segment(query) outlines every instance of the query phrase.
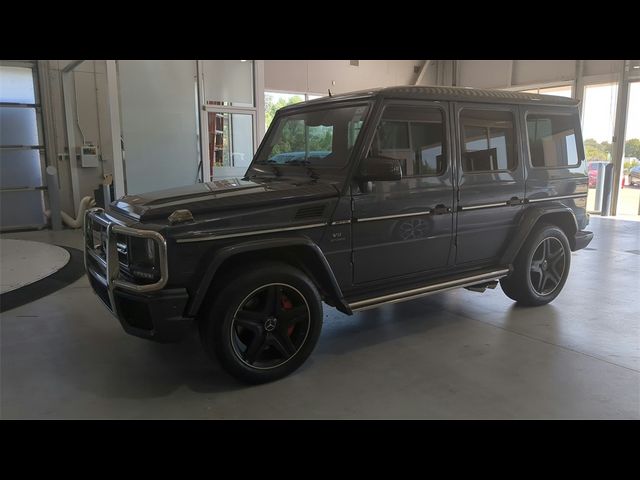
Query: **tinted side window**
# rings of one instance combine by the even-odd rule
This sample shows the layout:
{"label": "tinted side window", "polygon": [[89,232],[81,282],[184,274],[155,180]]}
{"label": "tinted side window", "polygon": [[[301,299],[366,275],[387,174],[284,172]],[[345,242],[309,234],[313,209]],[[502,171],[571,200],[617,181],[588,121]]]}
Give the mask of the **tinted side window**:
{"label": "tinted side window", "polygon": [[463,140],[462,157],[462,170],[469,173],[507,170],[513,170],[516,165],[514,121],[512,112],[466,109],[460,113],[460,123]]}
{"label": "tinted side window", "polygon": [[398,159],[401,164],[404,177],[421,176],[440,176],[446,169],[446,157],[444,123],[443,113],[440,109],[431,107],[412,107],[390,106],[385,109],[374,139],[371,150],[371,155],[389,157]]}
{"label": "tinted side window", "polygon": [[579,163],[576,135],[576,119],[573,115],[549,114],[528,114],[527,119],[527,131],[532,167],[552,167],[575,166]]}

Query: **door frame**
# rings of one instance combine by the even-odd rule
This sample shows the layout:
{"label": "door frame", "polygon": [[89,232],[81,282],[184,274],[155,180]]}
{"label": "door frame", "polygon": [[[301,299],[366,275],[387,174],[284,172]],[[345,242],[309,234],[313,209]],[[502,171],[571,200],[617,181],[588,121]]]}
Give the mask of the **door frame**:
{"label": "door frame", "polygon": [[[456,170],[455,185],[455,235],[456,255],[454,259],[454,268],[458,267],[457,260],[457,254],[459,223],[459,213],[471,205],[461,205],[461,180],[465,173],[462,168],[462,146],[463,138],[461,130],[460,114],[464,109],[491,111],[511,112],[513,119],[513,131],[516,138],[514,152],[517,161],[515,170],[499,170],[483,172],[479,172],[480,174],[505,172],[514,173],[521,169],[521,178],[515,181],[522,181],[522,192],[521,203],[526,197],[526,184],[528,172],[527,165],[528,158],[525,154],[526,142],[525,138],[526,132],[522,123],[520,113],[520,103],[492,103],[461,101],[456,101],[450,103],[452,127],[455,135],[455,144],[452,148],[455,152],[454,162]],[[471,263],[467,262],[460,264],[464,268],[485,263],[480,261]],[[496,203],[495,208],[511,208],[501,204],[510,199],[505,199]]]}
{"label": "door frame", "polygon": [[[264,134],[264,74],[262,64],[258,61],[252,60],[253,107],[247,107],[216,105],[207,105],[205,78],[203,60],[196,60],[197,80],[197,105],[200,131],[201,177],[203,182],[210,182],[214,180],[210,173],[210,168],[208,118],[208,113],[212,112],[234,114],[247,114],[252,116],[252,129],[253,151],[254,158],[257,151],[259,140]],[[262,124],[258,120],[258,113],[262,111]],[[261,132],[257,132],[261,124]],[[233,167],[221,167],[225,168],[235,168]],[[257,88],[259,83],[261,88]]]}
{"label": "door frame", "polygon": [[[357,223],[357,218],[354,209],[355,205],[354,198],[363,194],[354,194],[351,184],[374,141],[377,128],[387,106],[425,107],[437,108],[442,112],[448,170],[450,176],[451,190],[451,235],[449,253],[445,269],[455,268],[457,213],[457,169],[455,155],[457,151],[454,145],[455,133],[451,110],[454,102],[447,100],[440,101],[427,99],[422,100],[395,98],[384,98],[373,104],[367,118],[368,127],[359,150],[352,169],[349,173],[349,181],[346,185],[348,194],[351,199],[351,224]],[[351,286],[356,287],[373,286],[379,283],[389,282],[390,279],[375,280],[366,282],[355,283],[355,262],[353,257],[355,233],[352,228],[351,238],[352,264]],[[424,277],[426,270],[392,277],[391,281],[403,281],[408,279]]]}

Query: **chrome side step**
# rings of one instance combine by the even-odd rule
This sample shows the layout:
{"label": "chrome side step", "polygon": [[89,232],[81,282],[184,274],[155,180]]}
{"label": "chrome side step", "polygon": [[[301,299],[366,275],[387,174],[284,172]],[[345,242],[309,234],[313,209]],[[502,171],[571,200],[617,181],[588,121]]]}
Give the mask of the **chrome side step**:
{"label": "chrome side step", "polygon": [[354,312],[377,307],[386,304],[396,303],[410,300],[435,293],[451,290],[456,288],[473,286],[478,284],[497,280],[509,274],[509,268],[495,270],[471,276],[428,285],[423,287],[372,298],[359,301],[349,304],[350,309]]}

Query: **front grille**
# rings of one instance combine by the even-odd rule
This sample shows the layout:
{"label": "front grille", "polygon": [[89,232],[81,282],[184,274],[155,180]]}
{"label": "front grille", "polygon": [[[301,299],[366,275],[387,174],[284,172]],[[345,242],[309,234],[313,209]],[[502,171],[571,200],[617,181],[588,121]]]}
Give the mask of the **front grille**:
{"label": "front grille", "polygon": [[85,233],[85,247],[95,253],[101,258],[106,261],[106,225],[91,220],[91,217],[87,216],[87,223]]}
{"label": "front grille", "polygon": [[[136,294],[145,294],[163,289],[168,280],[168,267],[165,238],[158,232],[133,228],[113,221],[102,209],[92,209],[85,215],[84,235],[86,268],[92,288],[109,309],[119,318],[123,318],[119,303],[115,299],[118,292],[136,292]],[[133,312],[134,316],[138,316],[139,312],[128,303],[125,309]],[[139,320],[138,328],[148,327],[148,320]]]}

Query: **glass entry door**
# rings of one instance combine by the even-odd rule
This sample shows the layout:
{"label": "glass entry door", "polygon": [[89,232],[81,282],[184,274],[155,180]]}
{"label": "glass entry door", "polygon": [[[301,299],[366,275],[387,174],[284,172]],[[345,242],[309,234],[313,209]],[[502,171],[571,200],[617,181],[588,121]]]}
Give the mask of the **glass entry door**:
{"label": "glass entry door", "polygon": [[210,178],[233,177],[243,177],[254,155],[255,114],[251,113],[240,112],[227,109],[218,109],[207,107],[207,121],[209,168]]}
{"label": "glass entry door", "polygon": [[41,111],[35,86],[35,65],[13,66],[15,65],[0,65],[0,231],[41,228],[46,225],[43,192],[47,188],[43,184],[43,162],[44,148],[41,132]]}
{"label": "glass entry door", "polygon": [[614,83],[607,84],[595,84],[586,86],[584,92],[582,122],[582,130],[586,157],[588,168],[588,184],[587,211],[592,214],[598,214],[602,212],[604,186],[605,167],[611,163],[612,141],[614,129],[618,85]]}
{"label": "glass entry door", "polygon": [[638,219],[640,216],[640,81],[634,81],[629,84],[628,111],[627,110],[626,132],[624,142],[623,175],[624,183],[619,195],[617,214]]}

